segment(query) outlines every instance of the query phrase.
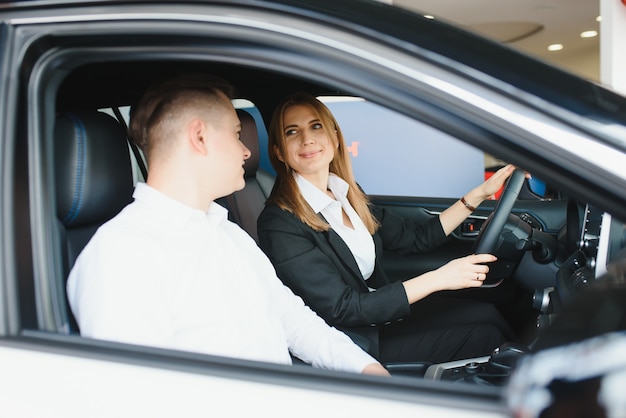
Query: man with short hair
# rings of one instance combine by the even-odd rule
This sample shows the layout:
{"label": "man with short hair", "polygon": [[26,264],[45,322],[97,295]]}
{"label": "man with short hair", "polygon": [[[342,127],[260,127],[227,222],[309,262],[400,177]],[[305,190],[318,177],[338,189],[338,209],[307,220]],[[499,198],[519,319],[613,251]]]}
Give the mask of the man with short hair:
{"label": "man with short hair", "polygon": [[134,201],[99,229],[77,259],[68,279],[67,290],[69,301],[83,336],[116,341],[286,364],[291,364],[290,353],[315,367],[373,374],[389,374],[379,363],[359,348],[344,334],[329,326],[278,280],[272,265],[253,240],[239,226],[227,220],[227,210],[213,201],[244,187],[244,162],[251,153],[239,140],[240,122],[221,82],[180,78],[160,83],[147,91],[133,112],[130,125],[130,135],[145,152],[149,168],[147,184],[139,183],[134,192]]}

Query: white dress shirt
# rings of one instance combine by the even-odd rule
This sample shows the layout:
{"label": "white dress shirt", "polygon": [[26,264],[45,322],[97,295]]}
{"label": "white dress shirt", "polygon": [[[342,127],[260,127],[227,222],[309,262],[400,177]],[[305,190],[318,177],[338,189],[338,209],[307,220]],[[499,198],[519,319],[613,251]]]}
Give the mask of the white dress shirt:
{"label": "white dress shirt", "polygon": [[227,210],[213,202],[207,213],[189,207],[140,182],[134,193],[135,201],[99,229],[77,259],[68,279],[67,290],[70,305],[80,327],[81,336],[262,361],[290,364],[289,350],[296,356],[316,367],[357,372],[375,360],[359,348],[344,334],[328,326],[278,279],[270,262],[249,235],[238,226],[227,219]]}
{"label": "white dress shirt", "polygon": [[[349,185],[341,178],[331,173],[328,180],[328,188],[333,194],[337,200],[333,199],[308,181],[299,174],[295,174],[298,186],[303,197],[316,213],[321,213],[334,231],[339,235],[349,248],[356,261],[364,280],[368,279],[373,272],[375,264],[375,246],[371,235],[360,218],[347,199]],[[353,229],[344,224],[342,210],[346,213],[352,223]]]}

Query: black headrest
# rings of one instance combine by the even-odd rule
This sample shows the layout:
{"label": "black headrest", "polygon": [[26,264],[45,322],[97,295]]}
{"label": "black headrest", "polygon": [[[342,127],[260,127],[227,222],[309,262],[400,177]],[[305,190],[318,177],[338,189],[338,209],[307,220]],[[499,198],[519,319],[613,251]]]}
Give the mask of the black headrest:
{"label": "black headrest", "polygon": [[67,227],[75,227],[92,224],[100,224],[114,216],[132,199],[133,181],[128,145],[126,139],[126,132],[119,122],[109,115],[96,111],[80,111],[62,114],[57,117],[55,128],[55,172],[57,208],[58,219]]}
{"label": "black headrest", "polygon": [[251,156],[246,160],[244,165],[245,175],[246,178],[251,177],[255,177],[260,163],[259,141],[256,123],[252,115],[248,112],[241,109],[237,109],[237,113],[241,123],[240,139],[251,152]]}

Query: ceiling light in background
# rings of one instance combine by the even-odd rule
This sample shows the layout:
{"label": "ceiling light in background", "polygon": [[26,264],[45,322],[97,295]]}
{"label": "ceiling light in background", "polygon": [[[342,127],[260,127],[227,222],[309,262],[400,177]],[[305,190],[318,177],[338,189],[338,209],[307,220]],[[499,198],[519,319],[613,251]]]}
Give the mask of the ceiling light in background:
{"label": "ceiling light in background", "polygon": [[424,18],[429,19],[434,19],[436,18],[432,15],[431,15],[425,14],[427,15],[423,15]]}
{"label": "ceiling light in background", "polygon": [[515,22],[508,21],[504,22],[487,22],[468,25],[467,28],[485,36],[504,43],[513,43],[529,37],[541,31],[544,27],[540,24],[532,22]]}
{"label": "ceiling light in background", "polygon": [[549,45],[547,49],[552,52],[561,50],[563,49],[563,45],[561,44],[551,44],[553,45]]}
{"label": "ceiling light in background", "polygon": [[592,38],[598,36],[598,32],[594,30],[588,30],[590,31],[585,31],[580,33],[580,37],[583,38]]}
{"label": "ceiling light in background", "polygon": [[602,16],[597,16],[596,19],[597,22],[601,22],[602,20]]}

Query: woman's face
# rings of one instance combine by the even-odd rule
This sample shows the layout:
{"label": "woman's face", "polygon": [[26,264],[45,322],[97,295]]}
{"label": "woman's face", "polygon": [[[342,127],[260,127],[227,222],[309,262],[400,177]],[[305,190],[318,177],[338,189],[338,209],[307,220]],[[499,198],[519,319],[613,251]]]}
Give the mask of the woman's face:
{"label": "woman's face", "polygon": [[337,146],[333,127],[323,126],[322,122],[312,107],[308,105],[293,105],[286,109],[283,116],[283,131],[285,138],[284,156],[277,151],[279,159],[285,162],[294,170],[305,178],[311,180],[320,175],[327,175],[329,171],[329,166],[334,157],[335,150]]}

